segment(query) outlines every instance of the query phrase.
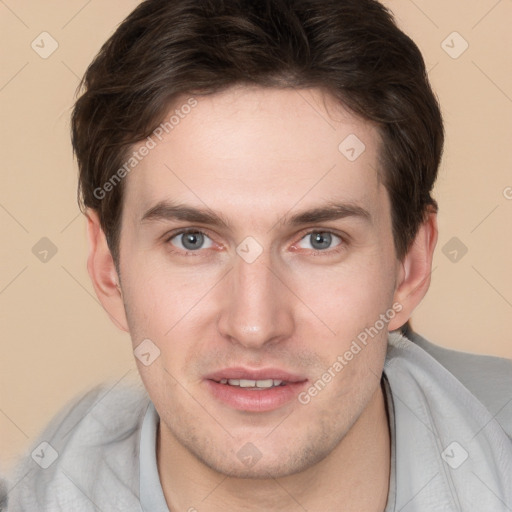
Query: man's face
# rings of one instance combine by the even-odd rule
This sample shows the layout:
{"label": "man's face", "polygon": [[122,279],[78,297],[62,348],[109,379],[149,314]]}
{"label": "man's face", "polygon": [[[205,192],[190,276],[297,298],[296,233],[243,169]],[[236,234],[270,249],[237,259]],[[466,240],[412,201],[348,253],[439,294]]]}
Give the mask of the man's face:
{"label": "man's face", "polygon": [[[188,450],[209,467],[226,474],[251,477],[284,476],[306,469],[332,452],[379,392],[380,376],[385,357],[388,326],[377,321],[391,308],[400,268],[394,251],[389,197],[377,174],[380,138],[375,127],[353,116],[316,90],[233,88],[222,93],[197,98],[197,103],[161,141],[153,135],[156,145],[126,179],[120,250],[121,287],[134,348],[148,338],[151,355],[161,354],[147,366],[138,361],[142,379],[161,418],[161,440]],[[177,214],[174,218],[170,209],[153,207],[164,202],[217,215],[224,223]],[[341,216],[300,219],[301,213],[340,204]],[[372,334],[357,352],[352,342],[370,326]],[[329,368],[331,380],[309,391]],[[352,347],[353,359],[343,357]],[[166,119],[186,100],[177,103]],[[187,228],[192,234],[177,234]]]}

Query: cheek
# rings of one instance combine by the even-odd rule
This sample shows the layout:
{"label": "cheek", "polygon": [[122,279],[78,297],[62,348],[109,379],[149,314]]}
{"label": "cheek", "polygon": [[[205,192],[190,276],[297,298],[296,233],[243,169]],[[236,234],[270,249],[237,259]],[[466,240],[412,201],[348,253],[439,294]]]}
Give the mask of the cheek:
{"label": "cheek", "polygon": [[341,339],[347,339],[347,335],[353,335],[355,330],[371,325],[378,319],[380,314],[385,313],[391,306],[394,293],[394,269],[390,260],[383,257],[361,254],[353,257],[336,267],[309,266],[295,269],[291,286],[307,305],[313,311],[333,329]]}
{"label": "cheek", "polygon": [[214,286],[216,274],[212,271],[207,272],[203,271],[199,272],[192,268],[173,266],[164,262],[151,259],[151,255],[132,262],[127,273],[127,279],[123,279],[123,290],[131,323],[138,332],[146,336],[152,335],[158,338],[164,338],[172,332],[174,326],[183,321],[188,321],[191,312],[199,306],[205,293]]}

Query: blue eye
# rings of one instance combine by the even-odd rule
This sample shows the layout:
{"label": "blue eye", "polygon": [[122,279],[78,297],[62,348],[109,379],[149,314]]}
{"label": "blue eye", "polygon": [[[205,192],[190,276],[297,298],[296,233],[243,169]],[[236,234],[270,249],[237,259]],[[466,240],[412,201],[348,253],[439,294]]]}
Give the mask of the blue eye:
{"label": "blue eye", "polygon": [[[200,249],[213,247],[212,241],[203,233],[199,231],[189,230],[191,231],[183,231],[175,234],[170,238],[168,240],[171,244],[180,249],[186,251],[196,251]],[[205,240],[209,240],[209,245],[204,246]],[[172,242],[176,239],[179,243]]]}
{"label": "blue eye", "polygon": [[[202,249],[209,249],[214,247],[214,243],[210,237],[203,232],[197,229],[190,228],[188,229],[183,229],[168,236],[165,242],[178,249],[178,251],[172,251],[185,255],[200,254]],[[306,233],[296,245],[297,247],[314,251],[319,254],[323,253],[331,255],[340,252],[346,248],[346,241],[338,235],[328,231],[316,230]],[[305,241],[310,240],[310,242]]]}
{"label": "blue eye", "polygon": [[[310,249],[318,251],[323,251],[330,248],[333,241],[333,237],[338,239],[339,243],[334,246],[335,247],[341,244],[343,241],[340,237],[330,232],[326,231],[312,231],[302,238],[298,245],[303,248]],[[311,247],[304,247],[300,246],[301,242],[309,238],[311,239]]]}

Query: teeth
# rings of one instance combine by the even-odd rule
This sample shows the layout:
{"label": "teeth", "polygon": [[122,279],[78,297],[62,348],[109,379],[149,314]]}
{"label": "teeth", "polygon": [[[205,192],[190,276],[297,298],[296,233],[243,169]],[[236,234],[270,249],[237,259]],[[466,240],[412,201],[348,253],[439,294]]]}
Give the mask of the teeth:
{"label": "teeth", "polygon": [[232,386],[238,386],[244,388],[269,388],[279,386],[282,384],[283,380],[271,379],[260,380],[240,379],[221,379],[220,384],[228,384]]}
{"label": "teeth", "polygon": [[261,388],[269,388],[273,386],[273,379],[268,379],[264,380],[260,380],[256,381],[256,387]]}

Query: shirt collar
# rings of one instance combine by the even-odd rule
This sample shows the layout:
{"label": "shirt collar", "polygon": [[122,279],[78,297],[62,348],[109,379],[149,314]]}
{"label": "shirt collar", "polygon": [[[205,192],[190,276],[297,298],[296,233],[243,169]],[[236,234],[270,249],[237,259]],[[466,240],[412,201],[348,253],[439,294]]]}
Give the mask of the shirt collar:
{"label": "shirt collar", "polygon": [[159,421],[159,417],[151,400],[146,411],[141,430],[140,445],[140,501],[141,507],[144,512],[169,512],[163,492],[158,471],[156,455],[156,446],[157,432]]}

